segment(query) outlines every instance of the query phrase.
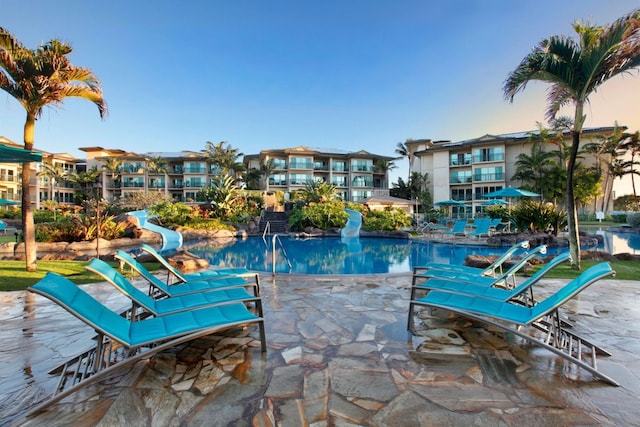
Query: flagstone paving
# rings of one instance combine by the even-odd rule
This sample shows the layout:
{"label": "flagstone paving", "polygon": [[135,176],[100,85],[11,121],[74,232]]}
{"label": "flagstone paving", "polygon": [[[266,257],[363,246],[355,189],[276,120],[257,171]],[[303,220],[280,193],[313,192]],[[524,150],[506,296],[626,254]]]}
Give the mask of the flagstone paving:
{"label": "flagstone paving", "polygon": [[[599,368],[622,383],[620,387],[609,386],[551,353],[462,318],[452,318],[445,313],[418,311],[415,336],[406,330],[410,278],[407,274],[371,276],[262,276],[262,282],[268,351],[261,354],[256,326],[199,339],[122,370],[97,384],[89,385],[34,417],[24,418],[25,413],[56,386],[46,372],[88,347],[94,334],[88,327],[44,298],[23,292],[0,293],[0,382],[0,425],[153,426],[354,426],[499,425],[507,426],[640,425],[640,358],[640,310],[637,305],[640,294],[640,281],[599,281],[567,305],[566,311],[576,330],[611,351],[613,356],[601,360]],[[114,309],[126,308],[125,299],[103,283],[84,286],[86,290]],[[544,287],[558,286],[562,281],[545,281]]]}

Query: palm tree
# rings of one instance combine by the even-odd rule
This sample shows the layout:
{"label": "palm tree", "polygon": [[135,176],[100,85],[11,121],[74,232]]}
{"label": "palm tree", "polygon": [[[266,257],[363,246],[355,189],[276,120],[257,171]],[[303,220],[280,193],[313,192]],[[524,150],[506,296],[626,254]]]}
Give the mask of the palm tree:
{"label": "palm tree", "polygon": [[299,190],[299,197],[307,203],[313,202],[318,203],[327,202],[333,200],[337,200],[339,196],[335,185],[327,183],[324,181],[312,181],[307,183],[303,189]]}
{"label": "palm tree", "polygon": [[505,96],[511,103],[517,93],[525,89],[528,82],[537,80],[549,83],[547,118],[554,119],[562,107],[570,105],[575,106],[573,125],[570,131],[572,139],[567,166],[566,195],[566,204],[568,216],[569,242],[573,269],[580,269],[580,245],[577,212],[574,194],[574,171],[580,143],[580,136],[586,117],[583,109],[589,101],[589,96],[605,82],[618,75],[630,71],[640,65],[640,10],[636,10],[609,25],[598,26],[576,22],[572,26],[578,36],[579,41],[563,36],[552,36],[540,42],[521,62],[515,70],[508,75],[503,88]]}
{"label": "palm tree", "polygon": [[147,180],[148,175],[163,175],[164,177],[164,185],[165,195],[169,194],[168,193],[168,175],[167,177],[169,162],[160,156],[157,156],[146,159],[146,165],[145,172],[147,175],[145,178],[145,183]]}
{"label": "palm tree", "polygon": [[114,199],[116,192],[116,180],[120,175],[122,168],[123,161],[119,157],[110,157],[100,160],[103,164],[102,169],[110,175],[112,182],[114,186]]}
{"label": "palm tree", "polygon": [[516,168],[515,173],[511,179],[520,181],[528,184],[529,189],[538,193],[544,194],[545,182],[544,178],[548,171],[549,166],[551,166],[552,160],[554,153],[543,149],[541,140],[535,138],[531,150],[531,154],[522,153],[517,156],[515,164]]}
{"label": "palm tree", "polygon": [[[26,48],[10,33],[0,26],[0,88],[17,100],[26,109],[26,120],[24,128],[24,148],[31,151],[34,145],[35,123],[36,119],[41,116],[44,106],[60,106],[66,97],[77,97],[89,100],[97,106],[101,117],[106,115],[107,107],[103,97],[99,81],[89,69],[73,66],[67,56],[72,52],[71,46],[56,39],[50,41],[34,50]],[[35,236],[30,186],[31,171],[30,164],[26,163],[22,170],[22,218],[25,247],[26,268],[29,272],[37,270]]]}
{"label": "palm tree", "polygon": [[630,174],[634,198],[637,204],[637,210],[640,210],[640,203],[637,197],[634,175],[640,175],[637,167],[640,163],[635,160],[636,155],[640,154],[640,132],[637,131],[632,134],[625,134],[625,138],[621,143],[621,148],[631,153],[631,160],[624,162],[626,169],[625,175]]}
{"label": "palm tree", "polygon": [[266,191],[269,191],[269,178],[272,173],[276,170],[276,164],[274,159],[268,159],[268,160],[260,162],[259,167],[259,173],[263,178],[265,182],[265,187]]}
{"label": "palm tree", "polygon": [[244,156],[240,151],[224,141],[222,141],[217,144],[213,144],[212,142],[206,142],[205,149],[202,151],[204,159],[210,164],[219,167],[222,175],[228,174],[230,170],[235,170],[237,166],[239,157]]}
{"label": "palm tree", "polygon": [[[600,135],[596,137],[596,142],[589,143],[583,147],[584,152],[590,153],[595,159],[595,165],[598,171],[604,175],[603,185],[602,186],[603,194],[601,206],[601,211],[606,211],[610,204],[612,192],[614,177],[612,165],[615,160],[622,154],[621,147],[621,142],[624,138],[623,128],[616,123],[612,135]],[[597,208],[595,200],[594,208]]]}
{"label": "palm tree", "polygon": [[386,182],[387,174],[392,170],[397,168],[397,165],[395,165],[394,161],[391,161],[383,159],[376,159],[373,164],[373,172],[379,174],[383,174],[384,178],[382,188],[388,188],[388,183]]}
{"label": "palm tree", "polygon": [[45,177],[49,180],[50,188],[50,192],[52,203],[52,208],[54,215],[54,221],[56,218],[56,206],[59,201],[59,191],[56,196],[55,189],[58,183],[62,183],[66,181],[67,175],[67,171],[59,164],[41,163],[42,170],[37,174]]}
{"label": "palm tree", "polygon": [[76,189],[76,203],[79,204],[89,199],[94,199],[98,198],[94,186],[97,182],[102,172],[97,169],[97,167],[94,167],[86,171],[74,172],[68,175],[67,181],[73,183]]}
{"label": "palm tree", "polygon": [[409,143],[413,141],[413,139],[409,138],[403,143],[398,141],[395,151],[395,153],[399,155],[408,159],[409,165],[408,177],[410,180],[411,173],[411,169],[413,161],[413,154],[410,148]]}

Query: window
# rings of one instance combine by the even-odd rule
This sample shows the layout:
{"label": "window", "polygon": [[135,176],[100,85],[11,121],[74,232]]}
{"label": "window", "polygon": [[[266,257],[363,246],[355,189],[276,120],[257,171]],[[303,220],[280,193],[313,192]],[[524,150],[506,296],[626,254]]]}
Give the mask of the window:
{"label": "window", "polygon": [[142,177],[124,177],[123,180],[122,186],[126,188],[143,188],[144,186],[144,178]]}
{"label": "window", "polygon": [[198,177],[196,178],[189,178],[184,180],[184,186],[188,188],[204,188],[206,185],[206,181],[202,178]]}
{"label": "window", "polygon": [[373,180],[372,176],[364,175],[354,175],[352,181],[352,186],[355,187],[372,187],[373,185]]}
{"label": "window", "polygon": [[339,172],[346,172],[348,171],[347,162],[345,161],[333,161],[332,164],[332,171]]}
{"label": "window", "polygon": [[371,197],[372,193],[370,190],[354,190],[352,193],[352,201],[357,202],[368,198]]}
{"label": "window", "polygon": [[503,169],[501,165],[497,167],[477,168],[474,171],[474,182],[491,181],[500,181],[504,179]]}
{"label": "window", "polygon": [[289,168],[292,169],[313,169],[313,163],[311,158],[299,157],[292,157],[290,160]]}
{"label": "window", "polygon": [[348,180],[346,176],[333,176],[332,179],[331,183],[336,186],[339,187],[344,187],[348,186]]}
{"label": "window", "polygon": [[140,162],[124,162],[122,166],[122,171],[125,173],[143,173],[144,167],[142,163]]}
{"label": "window", "polygon": [[469,189],[452,189],[451,192],[451,198],[452,200],[463,201],[468,201],[472,200],[472,189],[468,188]]}
{"label": "window", "polygon": [[471,163],[471,153],[451,153],[450,156],[450,166],[470,165]]}
{"label": "window", "polygon": [[504,161],[504,152],[503,147],[491,147],[489,148],[482,148],[474,149],[473,154],[473,162],[476,163],[483,162],[500,161]]}
{"label": "window", "polygon": [[373,170],[373,161],[369,160],[353,159],[351,162],[351,169],[352,171],[363,172],[372,172]]}
{"label": "window", "polygon": [[202,173],[202,174],[206,173],[206,168],[204,163],[202,162],[185,162],[184,173]]}
{"label": "window", "polygon": [[453,170],[455,171],[451,171],[450,178],[450,183],[453,184],[465,183],[469,183],[472,181],[471,176],[471,171],[469,170],[463,170],[459,171],[457,170]]}
{"label": "window", "polygon": [[287,181],[286,174],[273,174],[269,176],[269,185],[283,186],[287,186]]}
{"label": "window", "polygon": [[308,174],[290,174],[290,185],[305,185],[311,183],[313,180],[312,175]]}
{"label": "window", "polygon": [[500,190],[504,187],[500,186],[484,186],[482,187],[476,187],[475,190],[475,200],[486,200],[486,197],[483,195],[496,191]]}
{"label": "window", "polygon": [[277,158],[272,158],[272,163],[275,170],[283,170],[287,168],[286,161],[285,159]]}

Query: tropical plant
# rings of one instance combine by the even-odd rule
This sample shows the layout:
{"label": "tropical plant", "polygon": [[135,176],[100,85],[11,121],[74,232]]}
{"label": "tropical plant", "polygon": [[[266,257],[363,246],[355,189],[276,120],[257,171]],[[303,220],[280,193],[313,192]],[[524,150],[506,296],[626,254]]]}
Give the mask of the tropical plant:
{"label": "tropical plant", "polygon": [[409,165],[409,169],[408,176],[410,181],[411,172],[411,168],[413,163],[413,154],[411,151],[410,143],[413,142],[413,139],[409,138],[404,142],[398,142],[396,146],[395,153],[402,157],[407,158]]}
{"label": "tropical plant", "polygon": [[[168,194],[167,184],[168,176],[167,176],[169,164],[167,160],[160,156],[157,156],[145,159],[146,166],[145,171],[145,182],[148,182],[149,175],[164,175],[164,190],[165,194]],[[159,187],[156,188],[160,191]]]}
{"label": "tropical plant", "polygon": [[219,175],[227,175],[231,171],[236,171],[239,166],[238,164],[238,160],[243,154],[226,142],[222,141],[217,144],[208,141],[205,145],[205,149],[202,151],[204,159],[211,165],[219,169]]}
{"label": "tropical plant", "polygon": [[565,36],[552,36],[541,41],[522,61],[515,70],[508,75],[503,88],[505,97],[512,102],[516,94],[525,89],[528,82],[537,80],[549,83],[547,118],[553,119],[563,106],[574,105],[574,117],[571,132],[572,142],[567,166],[566,197],[566,205],[568,212],[569,242],[573,269],[580,269],[580,247],[578,218],[574,190],[574,170],[580,144],[580,137],[586,117],[584,109],[589,100],[589,96],[604,83],[617,75],[628,72],[640,65],[640,10],[636,10],[609,25],[599,26],[577,21],[572,25],[578,37],[578,41]]}
{"label": "tropical plant", "polygon": [[561,210],[557,210],[552,203],[539,202],[527,200],[514,207],[509,216],[511,222],[518,231],[522,232],[529,231],[534,233],[541,232],[545,232],[549,231],[557,234],[559,230],[563,229],[566,224],[566,212]]}
{"label": "tropical plant", "polygon": [[297,207],[292,210],[289,215],[288,222],[290,229],[301,231],[308,227],[313,227],[323,230],[327,230],[331,228],[341,228],[345,226],[348,219],[348,215],[344,210],[344,202],[335,200],[320,203],[312,202],[305,206]]}
{"label": "tropical plant", "polygon": [[160,221],[163,225],[184,225],[193,215],[193,208],[181,202],[163,201],[150,207],[149,211],[158,217]]}
{"label": "tropical plant", "polygon": [[362,229],[369,231],[395,231],[411,225],[412,218],[403,210],[399,208],[388,207],[383,210],[367,210],[363,215],[363,220]]}
{"label": "tropical plant", "polygon": [[295,199],[304,201],[306,203],[318,203],[336,200],[340,197],[339,196],[335,185],[321,181],[313,181],[306,184],[304,188],[295,193]]}
{"label": "tropical plant", "polygon": [[38,172],[38,176],[44,176],[49,180],[50,188],[50,196],[53,201],[59,202],[59,194],[55,194],[55,189],[59,183],[64,183],[66,180],[68,175],[67,171],[59,164],[43,163],[41,165],[42,170]]}
{"label": "tropical plant", "polygon": [[76,204],[80,204],[89,199],[94,199],[98,197],[97,190],[95,186],[101,173],[96,166],[86,171],[76,172],[70,173],[67,178],[67,181],[73,184],[76,191],[74,196]]}
{"label": "tropical plant", "polygon": [[234,178],[229,175],[224,176],[219,176],[212,178],[210,186],[205,188],[200,191],[198,197],[204,197],[204,200],[208,201],[214,209],[213,212],[215,217],[227,219],[233,216],[235,208],[238,204],[239,189],[236,186]]}
{"label": "tropical plant", "polygon": [[[637,198],[637,195],[635,183],[635,175],[640,175],[640,169],[637,167],[640,166],[640,161],[636,161],[636,156],[640,154],[640,132],[637,131],[632,134],[626,134],[624,139],[621,143],[621,148],[627,150],[631,155],[631,160],[622,162],[622,164],[625,171],[625,175],[630,174],[634,198]],[[638,204],[635,210],[640,210],[640,204]]]}
{"label": "tropical plant", "polygon": [[[117,179],[119,178],[122,171],[123,162],[121,158],[110,156],[100,160],[103,164],[102,169],[110,175],[111,180],[114,187],[114,197],[115,199],[116,189],[120,185],[117,185]],[[104,182],[103,185],[107,185]]]}
{"label": "tropical plant", "polygon": [[373,164],[373,169],[374,173],[381,174],[385,177],[385,180],[382,184],[382,188],[388,188],[388,184],[386,181],[387,176],[388,178],[388,173],[398,167],[394,162],[395,161],[391,161],[384,159],[376,159]]}
{"label": "tropical plant", "polygon": [[265,187],[266,191],[269,191],[269,178],[272,173],[276,170],[277,166],[274,159],[269,159],[266,162],[261,160],[259,167],[259,172],[260,176],[264,179],[265,183]]}
{"label": "tropical plant", "polygon": [[[91,101],[97,106],[101,118],[106,115],[107,107],[103,97],[99,81],[90,70],[72,65],[68,57],[72,50],[70,45],[54,39],[40,46],[34,50],[24,47],[17,38],[5,29],[0,26],[0,88],[18,101],[26,111],[26,120],[24,128],[24,148],[31,151],[34,146],[35,124],[37,118],[41,116],[44,106],[60,106],[66,97],[77,97]],[[34,221],[30,187],[31,167],[27,162],[22,169],[22,217],[25,248],[26,270],[31,271],[37,270]]]}

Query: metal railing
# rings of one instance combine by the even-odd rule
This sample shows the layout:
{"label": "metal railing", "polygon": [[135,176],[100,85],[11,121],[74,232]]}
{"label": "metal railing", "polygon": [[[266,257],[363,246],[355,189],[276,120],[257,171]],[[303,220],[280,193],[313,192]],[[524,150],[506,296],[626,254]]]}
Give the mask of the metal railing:
{"label": "metal railing", "polygon": [[281,247],[283,256],[289,267],[289,271],[293,270],[292,269],[292,265],[287,254],[283,244],[281,240],[278,235],[279,234],[274,234],[272,238],[272,275],[276,275],[276,258],[277,260],[276,251],[276,242],[279,242]]}

